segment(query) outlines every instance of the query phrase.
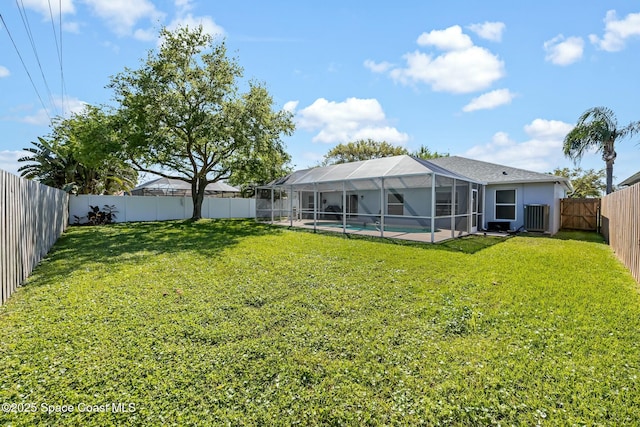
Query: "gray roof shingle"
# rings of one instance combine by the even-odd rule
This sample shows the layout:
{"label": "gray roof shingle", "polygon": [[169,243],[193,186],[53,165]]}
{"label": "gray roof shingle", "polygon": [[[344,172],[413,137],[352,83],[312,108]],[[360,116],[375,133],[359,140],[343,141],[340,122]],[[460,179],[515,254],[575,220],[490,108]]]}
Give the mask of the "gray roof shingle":
{"label": "gray roof shingle", "polygon": [[442,157],[430,160],[433,163],[440,166],[457,173],[488,184],[497,184],[543,182],[559,182],[564,184],[568,190],[572,189],[570,182],[567,178],[507,166],[456,156]]}

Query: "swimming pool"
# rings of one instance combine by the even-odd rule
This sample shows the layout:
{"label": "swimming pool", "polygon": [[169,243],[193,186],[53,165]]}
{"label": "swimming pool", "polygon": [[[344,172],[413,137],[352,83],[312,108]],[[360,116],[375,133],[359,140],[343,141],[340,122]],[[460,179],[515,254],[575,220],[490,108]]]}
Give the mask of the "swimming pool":
{"label": "swimming pool", "polygon": [[[384,230],[386,232],[409,233],[430,233],[431,231],[429,227],[423,227],[417,226],[413,227],[409,226],[402,227],[402,226],[385,225]],[[380,231],[379,224],[369,222],[360,224],[346,223],[346,229],[352,231]],[[327,227],[341,229],[343,228],[343,222],[325,222],[323,221],[316,224],[317,227]],[[304,224],[308,226],[313,226],[314,222],[308,222]]]}

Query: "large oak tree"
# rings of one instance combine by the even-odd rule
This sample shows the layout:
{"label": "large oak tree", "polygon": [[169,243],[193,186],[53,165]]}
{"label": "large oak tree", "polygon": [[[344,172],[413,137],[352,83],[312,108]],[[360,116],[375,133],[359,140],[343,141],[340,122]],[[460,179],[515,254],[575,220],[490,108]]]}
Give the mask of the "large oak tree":
{"label": "large oak tree", "polygon": [[366,160],[403,155],[409,155],[426,160],[441,157],[448,157],[449,153],[440,153],[436,151],[431,151],[428,147],[423,145],[417,150],[411,153],[404,147],[393,145],[385,141],[377,141],[370,139],[362,139],[351,142],[338,144],[325,155],[322,164],[324,166]]}
{"label": "large oak tree", "polygon": [[377,141],[370,139],[361,139],[356,141],[345,143],[340,143],[333,148],[324,156],[323,165],[330,165],[388,157],[399,155],[408,154],[408,151],[403,147],[395,146],[384,141]]}
{"label": "large oak tree", "polygon": [[158,49],[150,51],[146,60],[138,70],[126,69],[112,78],[109,87],[113,89],[119,106],[117,114],[120,118],[123,148],[137,169],[164,177],[179,179],[191,183],[193,202],[192,219],[200,219],[206,185],[221,180],[251,180],[270,181],[287,172],[284,167],[290,158],[285,151],[281,136],[291,134],[294,129],[291,113],[274,110],[272,98],[264,86],[253,81],[247,83],[247,92],[240,93],[238,82],[243,72],[236,59],[228,57],[224,41],[217,43],[199,27],[195,29],[181,28],[171,32],[163,28],[160,33],[161,43]]}

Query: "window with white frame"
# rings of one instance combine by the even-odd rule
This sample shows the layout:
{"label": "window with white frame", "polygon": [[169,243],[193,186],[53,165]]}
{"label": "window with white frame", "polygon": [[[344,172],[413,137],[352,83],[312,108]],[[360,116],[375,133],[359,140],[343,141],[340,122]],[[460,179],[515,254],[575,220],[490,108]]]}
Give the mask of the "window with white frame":
{"label": "window with white frame", "polygon": [[516,189],[511,189],[509,190],[496,190],[495,196],[495,220],[509,220],[513,221],[516,220]]}

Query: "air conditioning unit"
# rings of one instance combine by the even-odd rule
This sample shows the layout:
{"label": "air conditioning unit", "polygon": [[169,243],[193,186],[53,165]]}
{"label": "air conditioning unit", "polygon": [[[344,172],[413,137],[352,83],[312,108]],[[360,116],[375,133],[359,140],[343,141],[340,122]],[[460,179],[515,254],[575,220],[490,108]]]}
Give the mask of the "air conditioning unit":
{"label": "air conditioning unit", "polygon": [[524,214],[524,228],[528,231],[544,232],[549,231],[549,205],[533,204],[529,205],[525,205]]}

